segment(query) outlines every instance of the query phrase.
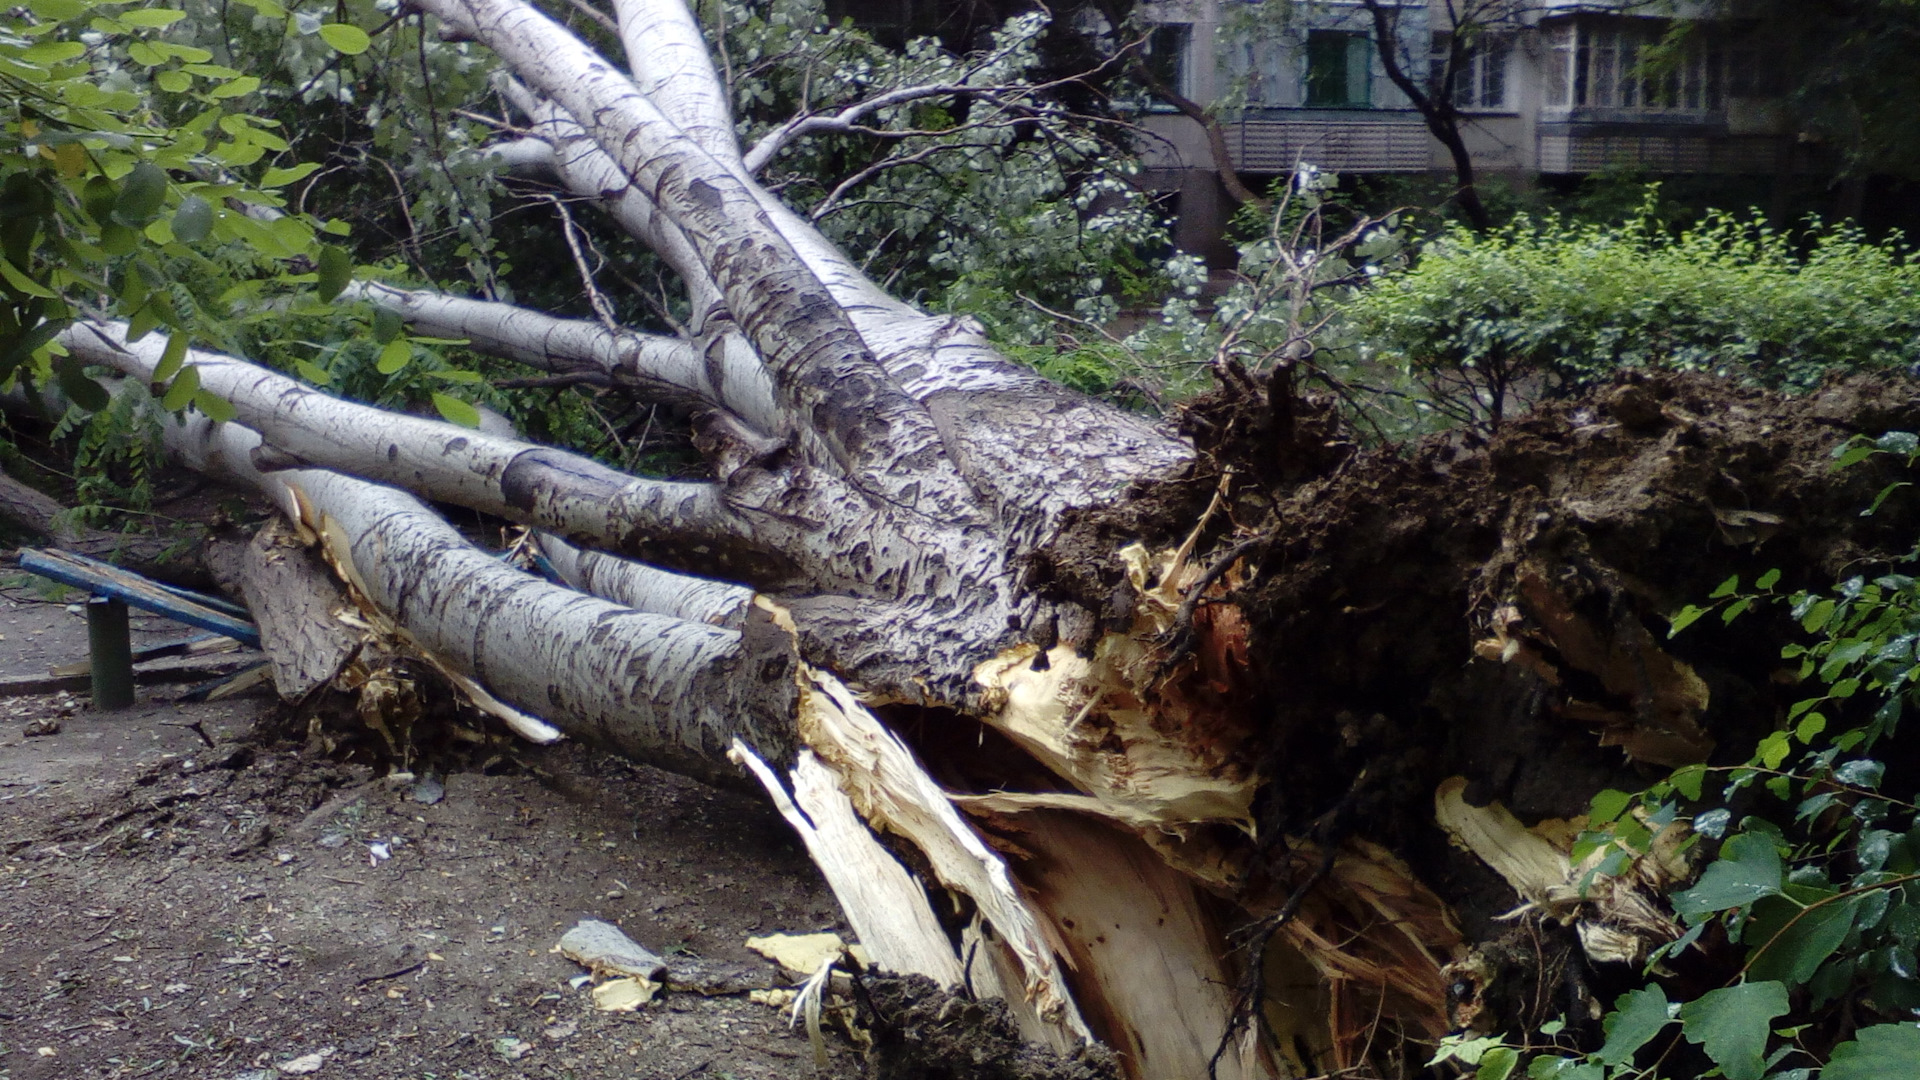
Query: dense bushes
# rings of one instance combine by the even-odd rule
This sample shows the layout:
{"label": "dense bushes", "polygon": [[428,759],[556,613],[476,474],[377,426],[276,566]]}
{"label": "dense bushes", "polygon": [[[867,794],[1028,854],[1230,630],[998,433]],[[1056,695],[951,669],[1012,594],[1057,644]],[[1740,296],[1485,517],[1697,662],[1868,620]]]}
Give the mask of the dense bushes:
{"label": "dense bushes", "polygon": [[1716,371],[1787,388],[1810,386],[1832,367],[1860,370],[1920,364],[1920,267],[1901,243],[1873,244],[1852,226],[1813,227],[1798,235],[1783,234],[1721,211],[1674,235],[1645,219],[1622,226],[1582,225],[1521,219],[1484,236],[1456,229],[1429,243],[1411,269],[1382,278],[1343,305],[1344,331],[1359,367],[1408,375],[1433,397],[1429,407],[1454,420],[1495,424],[1527,402],[1607,377],[1624,366]]}

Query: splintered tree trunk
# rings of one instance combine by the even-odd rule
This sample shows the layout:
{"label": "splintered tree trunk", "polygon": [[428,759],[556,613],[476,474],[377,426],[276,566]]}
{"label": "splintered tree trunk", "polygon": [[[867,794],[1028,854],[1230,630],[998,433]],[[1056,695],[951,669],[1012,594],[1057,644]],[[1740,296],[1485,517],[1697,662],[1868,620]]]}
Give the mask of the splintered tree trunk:
{"label": "splintered tree trunk", "polygon": [[[1185,415],[1185,435],[1053,385],[993,354],[978,327],[893,301],[752,178],[775,145],[743,155],[698,28],[680,0],[621,0],[625,72],[520,0],[420,0],[448,33],[493,48],[516,78],[504,88],[536,136],[500,152],[590,200],[679,272],[694,310],[684,338],[651,337],[488,303],[360,283],[348,298],[391,307],[420,330],[555,371],[588,373],[691,411],[710,477],[692,482],[631,477],[564,450],[352,404],[235,358],[191,352],[201,383],[237,409],[234,423],[167,423],[167,444],[187,465],[264,492],[343,580],[366,617],[444,669],[476,704],[534,739],[565,732],[712,782],[763,788],[801,834],[880,967],[1005,1003],[1021,1036],[1063,1052],[1104,1042],[1119,1074],[1139,1080],[1414,1073],[1455,1025],[1493,1031],[1543,1008],[1585,1017],[1591,967],[1635,961],[1672,929],[1658,907],[1659,867],[1636,867],[1587,895],[1565,853],[1587,794],[1646,769],[1699,761],[1765,711],[1768,673],[1670,655],[1658,618],[1726,573],[1784,550],[1805,581],[1890,545],[1897,512],[1863,523],[1854,511],[1885,477],[1828,481],[1822,456],[1839,432],[1905,413],[1870,395],[1797,406],[1693,383],[1623,386],[1602,401],[1513,423],[1489,448],[1358,454],[1325,402],[1269,400],[1267,383],[1242,379]],[[468,544],[423,498],[528,524],[565,585],[524,574]],[[165,343],[85,321],[59,338],[74,355],[150,383]],[[1500,921],[1523,896],[1535,959],[1520,979]]]}

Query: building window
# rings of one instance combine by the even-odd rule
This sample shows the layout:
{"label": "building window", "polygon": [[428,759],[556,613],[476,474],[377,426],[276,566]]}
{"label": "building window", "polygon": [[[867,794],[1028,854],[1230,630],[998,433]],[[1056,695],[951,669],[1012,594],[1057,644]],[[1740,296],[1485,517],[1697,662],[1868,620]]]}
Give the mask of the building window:
{"label": "building window", "polygon": [[1192,38],[1192,27],[1187,24],[1163,24],[1152,28],[1145,45],[1146,63],[1153,76],[1164,86],[1182,97],[1192,97],[1188,56]]}
{"label": "building window", "polygon": [[1725,52],[1711,42],[1692,39],[1659,55],[1655,52],[1665,36],[1666,24],[1649,20],[1590,22],[1581,20],[1547,28],[1548,60],[1545,104],[1550,107],[1585,107],[1653,113],[1670,112],[1716,112],[1725,108],[1728,68]]}
{"label": "building window", "polygon": [[[1510,97],[1510,67],[1515,48],[1515,38],[1511,33],[1482,32],[1476,34],[1465,44],[1454,74],[1453,101],[1456,108],[1467,110],[1509,110],[1515,107]],[[1444,31],[1433,34],[1433,50],[1429,70],[1437,92],[1451,59],[1452,35]]]}
{"label": "building window", "polygon": [[1368,34],[1342,31],[1309,30],[1306,43],[1306,105],[1310,107],[1368,107],[1371,103],[1371,43]]}

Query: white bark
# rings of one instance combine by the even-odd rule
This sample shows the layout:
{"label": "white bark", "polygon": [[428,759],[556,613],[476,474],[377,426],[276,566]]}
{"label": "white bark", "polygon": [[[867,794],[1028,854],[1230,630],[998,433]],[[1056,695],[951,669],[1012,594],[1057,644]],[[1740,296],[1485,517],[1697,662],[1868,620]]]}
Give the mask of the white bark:
{"label": "white bark", "polygon": [[354,282],[341,294],[344,299],[366,301],[392,309],[424,336],[468,339],[477,350],[549,371],[599,370],[637,385],[640,392],[656,400],[728,410],[757,431],[771,435],[785,424],[774,403],[771,382],[757,363],[722,372],[719,379],[692,340],[610,329],[598,323],[557,317],[501,303],[453,297],[422,290],[401,289],[379,283]]}
{"label": "white bark", "polygon": [[[926,315],[883,292],[811,225],[757,185],[744,170],[735,179],[754,197],[764,218],[788,243],[847,316],[863,344],[902,392],[927,407],[947,450],[974,490],[1021,540],[1036,541],[1061,509],[1116,499],[1136,479],[1169,473],[1191,459],[1191,449],[1154,423],[1087,399],[999,356],[972,320]],[[726,319],[705,268],[642,189],[627,181],[618,164],[561,110],[530,95],[515,98],[554,146],[553,169],[570,191],[601,200],[624,229],[654,246],[686,278],[696,311]],[[729,367],[740,364],[741,343],[728,338],[721,348]]]}
{"label": "white bark", "polygon": [[540,549],[559,578],[576,589],[634,609],[733,629],[743,625],[754,594],[750,589],[728,583],[674,573],[593,550],[583,550],[547,533],[539,536]]}
{"label": "white bark", "polygon": [[715,70],[704,36],[683,0],[615,0],[621,36],[635,84],[679,128],[716,158],[731,164],[740,160],[726,89]]}
{"label": "white bark", "polygon": [[518,0],[425,0],[422,7],[496,51],[520,79],[571,113],[621,168],[679,226],[726,295],[729,310],[754,343],[771,373],[781,402],[815,429],[858,489],[941,522],[962,523],[979,517],[969,490],[949,460],[930,416],[886,378],[826,289],[763,214],[755,190],[673,124],[632,82],[565,30]]}
{"label": "white bark", "polygon": [[[763,620],[736,619],[736,628],[645,612],[542,581],[474,548],[439,516],[409,494],[315,468],[263,472],[253,464],[261,437],[239,424],[216,424],[197,414],[163,429],[168,449],[197,471],[258,490],[319,539],[336,569],[427,656],[518,711],[538,716],[570,734],[688,775],[739,788],[746,782],[725,757],[735,738],[745,738],[761,754],[783,759],[793,754],[794,653],[790,635]],[[541,730],[521,723],[522,732],[544,740]]]}
{"label": "white bark", "polygon": [[[751,527],[724,503],[719,485],[634,479],[577,455],[342,401],[265,369],[224,356],[194,350],[189,355],[204,388],[232,403],[244,423],[293,464],[311,464],[346,472],[568,535],[624,547],[683,546],[688,552],[716,552],[730,544],[752,546]],[[156,334],[129,344],[119,324],[83,323],[61,333],[60,342],[85,361],[109,365],[144,382],[150,381],[166,345]]]}

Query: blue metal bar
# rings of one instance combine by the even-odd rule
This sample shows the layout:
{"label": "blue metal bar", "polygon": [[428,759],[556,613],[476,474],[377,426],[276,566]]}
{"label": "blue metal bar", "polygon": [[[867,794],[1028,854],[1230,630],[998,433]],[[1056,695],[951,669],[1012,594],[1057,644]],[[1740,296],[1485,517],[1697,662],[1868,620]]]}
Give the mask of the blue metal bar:
{"label": "blue metal bar", "polygon": [[117,598],[134,607],[151,612],[258,647],[260,643],[258,630],[253,624],[222,611],[179,595],[149,580],[103,562],[52,550],[22,549],[19,556],[21,568],[37,575],[90,591],[93,595]]}

